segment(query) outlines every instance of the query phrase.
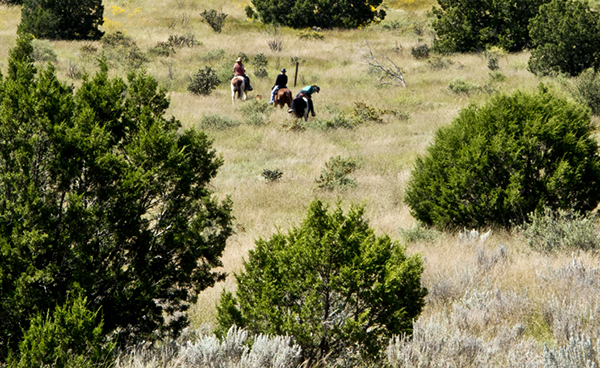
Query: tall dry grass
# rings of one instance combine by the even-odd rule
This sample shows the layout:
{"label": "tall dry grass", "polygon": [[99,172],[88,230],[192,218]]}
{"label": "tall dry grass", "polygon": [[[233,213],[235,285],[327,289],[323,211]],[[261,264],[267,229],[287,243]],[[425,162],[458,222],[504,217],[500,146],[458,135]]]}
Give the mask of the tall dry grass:
{"label": "tall dry grass", "polygon": [[[416,225],[402,198],[415,158],[424,152],[438,127],[448,125],[463,107],[484,102],[492,93],[534,89],[542,81],[560,90],[563,85],[547,78],[541,80],[527,71],[528,52],[506,55],[499,59],[500,72],[506,77],[504,81],[492,80],[484,54],[457,54],[417,61],[411,54],[411,48],[423,43],[431,44],[433,37],[427,13],[433,2],[388,0],[387,18],[380,24],[357,30],[323,30],[324,40],[300,40],[298,31],[283,27],[277,30],[245,18],[245,2],[236,0],[105,0],[105,32],[121,31],[132,38],[144,53],[171,35],[193,35],[199,46],[178,48],[173,56],[150,58],[143,68],[169,90],[171,105],[169,112],[182,121],[184,127],[197,127],[204,115],[215,114],[245,121],[239,102],[232,106],[229,87],[224,82],[209,96],[194,96],[185,90],[191,76],[206,64],[218,70],[228,68],[240,51],[252,57],[261,52],[269,59],[269,79],[254,78],[251,63],[245,62],[255,89],[250,98],[259,94],[266,99],[279,68],[287,67],[293,93],[308,84],[317,84],[323,89],[313,97],[318,117],[326,120],[341,113],[350,115],[356,101],[379,109],[401,111],[405,116],[386,114],[382,123],[368,122],[351,129],[289,131],[282,125],[291,118],[284,110],[276,109],[263,126],[242,124],[228,129],[207,131],[225,162],[211,186],[217,196],[233,198],[236,234],[230,238],[223,257],[224,271],[231,273],[241,268],[242,261],[257,239],[299,223],[311,199],[317,197],[331,203],[338,201],[346,207],[353,203],[364,203],[371,227],[401,240],[402,231]],[[446,352],[449,366],[484,366],[483,359],[491,366],[520,365],[519,357],[530,356],[533,365],[543,360],[544,346],[562,348],[572,341],[571,332],[598,338],[600,311],[598,274],[591,271],[599,262],[597,254],[564,252],[545,254],[529,250],[520,234],[495,230],[486,243],[461,241],[456,234],[438,234],[435,239],[408,243],[409,252],[423,254],[426,267],[423,281],[430,291],[427,306],[415,328],[421,340],[395,342],[408,353],[437,347]],[[68,77],[73,64],[83,72],[93,73],[97,68],[94,58],[85,57],[82,51],[84,44],[102,50],[100,42],[50,41],[59,58],[55,65],[60,78],[77,86],[79,79]],[[352,157],[360,164],[353,175],[359,186],[341,191],[318,190],[315,180],[332,156]],[[401,67],[408,87],[380,84],[364,59],[368,44],[381,61],[388,57]],[[190,311],[195,328],[215,322],[215,306],[222,288],[235,289],[232,276],[223,283],[203,293]],[[0,4],[0,68],[5,72],[9,49],[14,45],[20,9]],[[199,16],[204,9],[219,9],[228,14],[222,33],[216,34]],[[437,340],[427,341],[428,337],[443,336],[470,351],[471,362]],[[468,94],[456,94],[448,86],[456,78],[477,87]],[[260,174],[265,169],[281,169],[283,176],[279,182],[267,183]],[[301,58],[298,85],[294,87],[292,57]],[[272,51],[267,43],[276,35],[282,39],[283,51]],[[128,67],[113,61],[111,74],[125,77]],[[398,362],[407,357],[395,356]]]}

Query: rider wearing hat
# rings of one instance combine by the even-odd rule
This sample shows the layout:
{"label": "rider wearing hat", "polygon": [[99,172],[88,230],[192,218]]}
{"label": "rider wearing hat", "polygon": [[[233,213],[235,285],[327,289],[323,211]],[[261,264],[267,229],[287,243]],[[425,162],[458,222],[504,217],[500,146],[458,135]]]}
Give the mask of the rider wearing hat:
{"label": "rider wearing hat", "polygon": [[249,78],[245,73],[245,68],[242,63],[242,58],[238,57],[235,64],[234,65],[233,70],[235,77],[240,76],[244,77],[245,80],[247,85],[247,89],[248,91],[252,91],[253,89],[250,84],[250,82]]}
{"label": "rider wearing hat", "polygon": [[274,102],[274,97],[277,92],[280,88],[287,88],[288,77],[287,77],[285,68],[281,69],[281,74],[278,75],[275,82],[274,86],[272,88],[271,96],[269,104],[273,104]]}
{"label": "rider wearing hat", "polygon": [[[312,86],[307,86],[302,89],[297,95],[296,98],[301,97],[306,97],[308,101],[308,106],[312,116],[314,117],[315,115],[314,108],[311,97],[313,93],[317,92],[318,94],[321,88],[315,85],[310,85]],[[292,101],[292,104],[288,112],[289,113],[293,112],[294,108],[294,101]]]}

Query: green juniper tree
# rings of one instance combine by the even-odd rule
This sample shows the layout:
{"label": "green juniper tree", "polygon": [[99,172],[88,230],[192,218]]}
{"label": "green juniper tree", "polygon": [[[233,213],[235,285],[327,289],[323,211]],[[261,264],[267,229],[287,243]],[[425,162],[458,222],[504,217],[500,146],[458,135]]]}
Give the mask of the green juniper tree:
{"label": "green juniper tree", "polygon": [[169,101],[154,79],[143,73],[131,73],[127,80],[109,78],[107,65],[102,62],[100,72],[92,77],[84,76],[82,86],[76,91],[57,79],[52,65],[37,73],[31,58],[30,37],[20,37],[11,53],[7,76],[0,78],[0,357],[5,357],[10,349],[15,349],[31,318],[64,304],[68,295],[76,289],[89,303],[89,310],[99,310],[104,319],[104,332],[116,334],[120,343],[177,334],[187,323],[185,311],[201,291],[223,277],[212,269],[221,265],[220,258],[231,229],[230,202],[217,202],[207,187],[221,163],[205,134],[194,130],[182,130],[178,120],[164,117]]}
{"label": "green juniper tree", "polygon": [[104,33],[97,28],[103,24],[103,17],[104,7],[101,0],[23,0],[21,23],[18,28],[19,34],[24,34],[28,33],[33,34],[36,38],[49,39],[78,40],[95,40],[100,39]]}
{"label": "green juniper tree", "polygon": [[539,6],[550,0],[517,0],[512,2],[505,0],[438,0],[439,7],[433,7],[433,13],[436,18],[432,24],[438,37],[434,42],[434,50],[442,52],[468,52],[485,50],[488,46],[497,46],[509,51],[519,51],[530,45],[530,38],[528,28],[529,21],[538,13]]}
{"label": "green juniper tree", "polygon": [[233,323],[254,333],[277,334],[289,334],[301,345],[304,358],[313,360],[345,358],[350,351],[364,359],[375,358],[392,335],[412,333],[412,322],[421,312],[427,292],[420,282],[423,266],[419,255],[407,256],[405,249],[386,236],[377,237],[363,217],[364,208],[353,208],[346,214],[338,207],[331,214],[319,200],[311,203],[306,217],[299,227],[292,228],[287,234],[277,233],[267,240],[259,239],[244,265],[244,271],[235,275],[238,287],[235,295],[224,291],[218,309],[219,333],[224,333]]}
{"label": "green juniper tree", "polygon": [[574,76],[578,75],[588,68],[593,68],[597,71],[600,67],[600,14],[596,11],[592,10],[587,2],[564,0],[555,0],[540,7],[539,13],[531,22],[529,27],[531,39],[534,47],[529,60],[529,69],[534,73],[540,75],[554,74],[562,72]]}
{"label": "green juniper tree", "polygon": [[[325,28],[355,28],[385,19],[385,11],[374,9],[382,4],[382,0],[251,0],[261,21],[265,23],[272,23],[285,25],[294,28],[318,27]],[[246,14],[254,17],[255,11],[250,7],[246,7]]]}
{"label": "green juniper tree", "polygon": [[492,226],[507,226],[525,221],[529,213],[545,208],[587,211],[594,209],[600,201],[600,158],[597,141],[591,136],[594,128],[588,111],[580,105],[558,97],[541,85],[538,93],[516,92],[510,95],[499,95],[483,106],[471,106],[463,110],[450,126],[439,129],[432,144],[423,157],[417,159],[406,192],[405,200],[415,218],[424,223],[441,229],[452,228]]}

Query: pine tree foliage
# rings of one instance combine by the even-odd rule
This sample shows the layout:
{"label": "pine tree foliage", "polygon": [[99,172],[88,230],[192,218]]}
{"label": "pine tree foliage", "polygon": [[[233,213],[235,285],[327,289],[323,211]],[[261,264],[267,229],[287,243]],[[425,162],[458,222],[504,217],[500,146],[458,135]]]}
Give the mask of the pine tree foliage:
{"label": "pine tree foliage", "polygon": [[70,367],[88,367],[99,366],[103,363],[110,361],[110,356],[115,346],[114,342],[107,342],[103,331],[103,322],[99,315],[98,311],[92,312],[86,308],[87,301],[83,298],[79,297],[74,299],[69,299],[64,306],[56,306],[52,314],[48,313],[44,318],[40,313],[32,319],[30,327],[19,344],[20,356],[7,365],[11,368],[35,368],[50,366],[57,368]]}
{"label": "pine tree foliage", "polygon": [[530,94],[517,91],[511,95],[499,95],[481,107],[473,106],[463,109],[451,125],[438,130],[433,143],[424,156],[418,159],[412,172],[405,198],[413,216],[424,223],[441,229],[466,227],[505,226],[526,221],[528,214],[545,207],[583,212],[594,209],[600,200],[600,158],[598,144],[592,135],[594,128],[588,111],[579,105],[556,96],[541,85],[540,91]]}
{"label": "pine tree foliage", "polygon": [[21,23],[18,28],[19,34],[24,34],[28,33],[33,34],[36,38],[47,39],[76,40],[98,40],[105,34],[98,29],[103,23],[104,6],[102,4],[102,0],[23,0]]}
{"label": "pine tree foliage", "polygon": [[[377,22],[384,19],[386,14],[384,10],[374,9],[382,4],[382,0],[259,0],[252,0],[252,3],[262,22],[279,24],[295,28],[319,27],[324,28],[355,28],[366,25],[372,22]],[[247,7],[246,12],[250,15],[255,14],[253,9]]]}
{"label": "pine tree foliage", "polygon": [[386,236],[377,237],[363,217],[364,208],[353,208],[346,214],[338,207],[331,214],[319,200],[311,203],[306,217],[299,227],[292,228],[287,234],[277,233],[267,240],[259,239],[244,265],[245,271],[235,275],[238,287],[235,295],[224,291],[218,309],[219,332],[223,334],[234,324],[246,328],[253,333],[292,335],[301,347],[305,359],[342,359],[351,351],[364,359],[375,356],[392,335],[412,332],[412,319],[419,315],[424,305],[424,298],[427,292],[420,282],[423,266],[419,255],[407,256],[404,248]]}
{"label": "pine tree foliage", "polygon": [[540,12],[530,23],[530,34],[534,48],[529,59],[529,69],[536,74],[543,75],[565,73],[575,77],[588,68],[600,69],[600,14],[590,8],[587,2],[567,0],[555,0],[540,7]]}
{"label": "pine tree foliage", "polygon": [[21,37],[11,53],[7,76],[0,80],[0,356],[6,356],[9,347],[14,348],[33,317],[63,304],[71,290],[81,290],[92,311],[101,308],[105,332],[117,333],[119,343],[177,334],[188,323],[184,312],[200,291],[212,285],[223,276],[212,269],[221,265],[220,257],[231,230],[230,201],[218,202],[206,186],[222,163],[205,134],[194,130],[182,130],[178,120],[164,117],[169,101],[154,79],[142,73],[131,73],[127,80],[109,78],[107,65],[101,62],[101,71],[92,77],[86,76],[77,91],[58,80],[52,67],[37,72],[32,62],[30,38]]}
{"label": "pine tree foliage", "polygon": [[492,46],[497,46],[509,51],[519,51],[530,46],[530,38],[528,28],[529,21],[538,13],[539,6],[550,0],[518,0],[514,1],[500,0],[438,0],[439,7],[433,7],[433,13],[436,18],[432,24],[437,34],[437,38],[434,42],[434,50],[442,52],[465,52],[480,51]]}

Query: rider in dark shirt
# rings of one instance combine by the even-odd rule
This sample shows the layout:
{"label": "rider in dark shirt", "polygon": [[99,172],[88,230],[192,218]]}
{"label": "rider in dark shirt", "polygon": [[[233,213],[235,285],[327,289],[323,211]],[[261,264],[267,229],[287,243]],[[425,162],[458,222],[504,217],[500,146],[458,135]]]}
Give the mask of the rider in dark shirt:
{"label": "rider in dark shirt", "polygon": [[281,69],[281,74],[278,75],[275,82],[274,86],[272,88],[271,96],[269,104],[273,104],[274,102],[274,97],[277,92],[280,88],[287,88],[288,77],[287,77],[285,68]]}

